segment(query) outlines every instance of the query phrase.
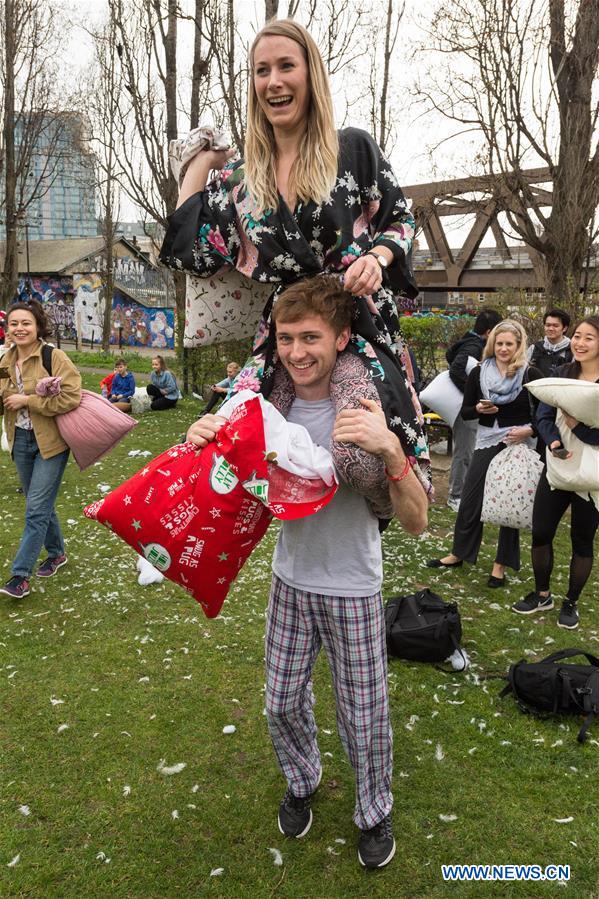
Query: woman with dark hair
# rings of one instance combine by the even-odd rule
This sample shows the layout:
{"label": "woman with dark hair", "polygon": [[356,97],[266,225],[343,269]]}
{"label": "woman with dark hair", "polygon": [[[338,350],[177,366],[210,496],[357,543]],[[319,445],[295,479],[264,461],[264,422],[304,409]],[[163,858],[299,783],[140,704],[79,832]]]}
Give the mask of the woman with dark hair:
{"label": "woman with dark hair", "polygon": [[[576,629],[579,623],[578,599],[592,571],[594,539],[599,525],[599,512],[591,499],[584,499],[577,493],[549,487],[546,467],[540,479],[534,501],[532,535],[532,561],[536,589],[512,606],[513,611],[525,615],[552,610],[554,605],[550,590],[550,580],[553,567],[553,540],[559,524],[569,507],[571,511],[570,532],[572,549],[568,590],[559,614],[558,626],[567,629]],[[578,324],[571,339],[573,361],[561,367],[556,374],[560,377],[599,383],[599,316],[589,316]],[[567,458],[562,441],[562,435],[556,424],[557,408],[540,402],[537,412],[537,428],[549,452]],[[587,444],[599,447],[599,428],[589,427],[564,414],[565,424],[578,439]]]}
{"label": "woman with dark hair", "polygon": [[152,396],[151,411],[161,411],[172,408],[177,404],[180,394],[175,377],[167,368],[164,358],[160,355],[155,355],[151,361],[152,367],[151,382],[146,388],[148,395]]}
{"label": "woman with dark hair", "polygon": [[[53,347],[46,348],[50,330],[43,308],[38,301],[14,303],[7,312],[7,332],[13,344],[1,359],[4,372],[0,375],[0,392],[8,442],[26,498],[25,525],[17,553],[12,564],[11,577],[0,591],[14,598],[21,598],[30,594],[30,578],[42,547],[46,549],[48,555],[36,572],[39,577],[52,577],[67,561],[63,538],[54,506],[70,451],[60,435],[55,420],[56,415],[67,412],[79,405],[81,398],[81,376],[65,353]],[[37,382],[51,374],[61,378],[61,392],[55,396],[37,396],[35,390]]]}

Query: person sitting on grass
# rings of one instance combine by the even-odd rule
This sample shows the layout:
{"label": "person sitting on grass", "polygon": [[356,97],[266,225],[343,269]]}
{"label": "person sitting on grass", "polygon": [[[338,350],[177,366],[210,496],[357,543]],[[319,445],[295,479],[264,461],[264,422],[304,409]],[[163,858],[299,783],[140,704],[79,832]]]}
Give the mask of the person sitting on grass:
{"label": "person sitting on grass", "polygon": [[[357,858],[364,867],[378,868],[388,864],[396,851],[391,822],[392,736],[389,718],[384,610],[381,597],[382,557],[379,521],[363,496],[342,482],[333,500],[313,517],[283,522],[274,555],[272,585],[266,620],[266,715],[272,742],[287,788],[279,808],[278,827],[285,836],[298,838],[306,835],[312,823],[311,801],[323,775],[313,710],[312,671],[323,645],[332,671],[340,736],[354,771],[356,784],[354,820],[360,830]],[[396,435],[388,428],[383,411],[374,400],[360,399],[362,408],[346,408],[337,415],[331,396],[331,377],[339,355],[348,345],[355,300],[335,278],[319,276],[287,287],[273,309],[278,357],[292,382],[295,394],[286,420],[305,426],[314,442],[327,448],[332,442],[356,445],[367,453],[382,458],[381,474],[388,487],[393,513],[408,532],[417,536],[427,526],[428,497]],[[213,441],[226,419],[208,413],[191,425],[186,439],[202,447]]]}
{"label": "person sitting on grass", "polygon": [[[239,364],[235,362],[229,362],[226,368],[227,377],[211,386],[212,393],[203,414],[207,414],[211,412],[219,402],[225,398],[231,387],[236,377],[240,370]],[[199,395],[194,393],[196,397]]]}
{"label": "person sitting on grass", "polygon": [[164,358],[160,355],[155,355],[151,362],[152,366],[151,383],[146,387],[148,395],[152,397],[151,408],[152,411],[161,411],[175,407],[181,395],[177,385],[176,379],[172,372],[167,369]]}
{"label": "person sitting on grass", "polygon": [[135,391],[135,380],[133,374],[127,371],[127,362],[122,358],[115,360],[115,373],[108,398],[118,408],[125,412],[131,412],[131,398]]}
{"label": "person sitting on grass", "polygon": [[113,370],[113,371],[104,377],[100,382],[100,386],[101,394],[104,398],[108,398],[111,393],[112,389],[112,385],[117,370]]}

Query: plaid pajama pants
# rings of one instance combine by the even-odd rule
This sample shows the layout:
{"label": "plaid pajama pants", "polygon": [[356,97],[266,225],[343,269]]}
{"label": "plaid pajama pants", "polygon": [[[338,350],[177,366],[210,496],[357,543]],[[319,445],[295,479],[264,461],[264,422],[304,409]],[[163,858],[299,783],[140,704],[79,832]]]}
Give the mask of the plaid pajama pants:
{"label": "plaid pajama pants", "polygon": [[355,773],[356,785],[355,822],[360,829],[368,829],[380,822],[391,811],[392,733],[389,719],[384,615],[380,593],[367,597],[339,597],[301,591],[289,586],[273,575],[266,625],[266,711],[269,730],[280,767],[294,795],[300,799],[314,792],[320,775],[321,763],[316,737],[317,729],[313,713],[314,699],[311,676],[321,645],[325,648],[331,670],[336,699],[337,725],[341,740]]}

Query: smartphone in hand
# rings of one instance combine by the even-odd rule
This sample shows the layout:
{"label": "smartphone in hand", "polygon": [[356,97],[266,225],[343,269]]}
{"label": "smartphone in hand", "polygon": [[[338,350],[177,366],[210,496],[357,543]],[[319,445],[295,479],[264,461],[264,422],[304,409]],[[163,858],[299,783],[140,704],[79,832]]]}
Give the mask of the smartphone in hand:
{"label": "smartphone in hand", "polygon": [[556,458],[564,460],[568,458],[570,452],[564,447],[557,447],[551,450],[552,453]]}

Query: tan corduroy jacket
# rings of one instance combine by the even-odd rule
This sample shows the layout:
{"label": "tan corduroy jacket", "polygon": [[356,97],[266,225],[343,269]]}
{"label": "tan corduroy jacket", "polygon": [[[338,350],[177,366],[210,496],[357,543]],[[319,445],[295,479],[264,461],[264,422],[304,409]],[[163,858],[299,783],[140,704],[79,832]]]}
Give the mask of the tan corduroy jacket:
{"label": "tan corduroy jacket", "polygon": [[[81,375],[65,353],[54,347],[52,357],[52,375],[62,378],[60,395],[51,397],[40,397],[35,394],[35,389],[39,380],[49,376],[42,362],[41,351],[41,340],[32,354],[20,365],[25,394],[30,397],[28,407],[36,440],[43,458],[50,458],[67,449],[67,445],[61,437],[55,420],[57,415],[78,407],[81,400]],[[17,348],[13,346],[0,359],[0,396],[3,400],[9,396],[18,393],[15,366],[17,355]],[[8,443],[11,451],[13,446],[17,412],[4,408],[3,412]]]}

